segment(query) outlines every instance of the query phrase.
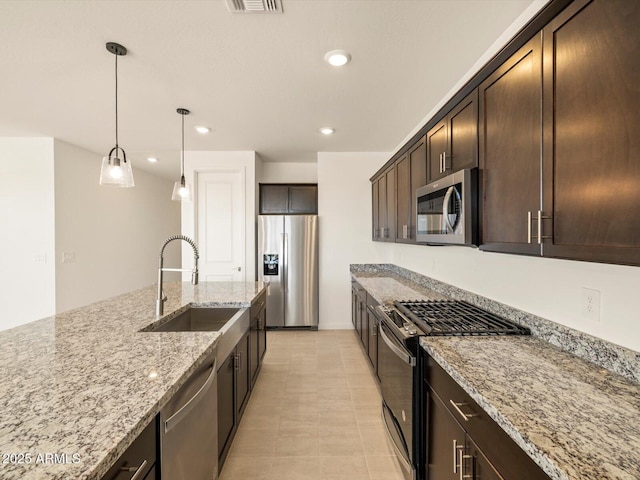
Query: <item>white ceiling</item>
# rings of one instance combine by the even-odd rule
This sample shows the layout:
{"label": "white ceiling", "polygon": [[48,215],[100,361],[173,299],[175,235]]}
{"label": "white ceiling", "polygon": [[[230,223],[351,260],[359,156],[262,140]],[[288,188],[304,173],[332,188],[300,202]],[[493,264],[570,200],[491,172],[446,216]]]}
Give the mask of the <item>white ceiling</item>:
{"label": "white ceiling", "polygon": [[[179,173],[180,119],[176,107],[186,107],[193,113],[186,117],[185,150],[256,150],[265,161],[314,162],[318,151],[392,151],[529,4],[532,0],[282,0],[284,14],[231,14],[223,0],[4,1],[0,1],[0,136],[51,136],[104,155],[114,144],[114,56],[106,51],[105,43],[112,40],[125,46],[130,54],[119,58],[119,111],[120,143],[135,166],[172,178]],[[339,69],[323,62],[324,53],[335,48],[350,51],[353,62]],[[214,131],[205,137],[195,133],[193,125],[207,125]],[[317,131],[322,125],[335,127],[335,135],[326,138]],[[145,159],[154,154],[161,162],[151,166]]]}

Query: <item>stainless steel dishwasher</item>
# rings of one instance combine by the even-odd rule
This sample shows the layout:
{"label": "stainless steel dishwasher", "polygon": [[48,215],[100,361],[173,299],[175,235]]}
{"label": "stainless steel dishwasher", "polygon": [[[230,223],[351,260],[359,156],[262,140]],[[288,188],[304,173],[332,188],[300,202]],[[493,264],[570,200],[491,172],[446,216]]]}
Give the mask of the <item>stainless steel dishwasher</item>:
{"label": "stainless steel dishwasher", "polygon": [[161,478],[165,480],[217,480],[218,468],[217,424],[217,381],[216,377],[217,367],[214,351],[203,364],[178,391],[160,413],[161,459]]}

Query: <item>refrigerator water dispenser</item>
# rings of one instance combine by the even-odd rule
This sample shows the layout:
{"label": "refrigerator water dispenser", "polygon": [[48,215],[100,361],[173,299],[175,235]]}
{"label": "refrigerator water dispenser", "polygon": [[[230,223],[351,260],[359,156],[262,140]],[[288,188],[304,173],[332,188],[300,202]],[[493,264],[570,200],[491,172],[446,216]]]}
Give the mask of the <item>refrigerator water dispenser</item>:
{"label": "refrigerator water dispenser", "polygon": [[279,275],[279,254],[263,254],[263,275],[268,276],[275,276]]}

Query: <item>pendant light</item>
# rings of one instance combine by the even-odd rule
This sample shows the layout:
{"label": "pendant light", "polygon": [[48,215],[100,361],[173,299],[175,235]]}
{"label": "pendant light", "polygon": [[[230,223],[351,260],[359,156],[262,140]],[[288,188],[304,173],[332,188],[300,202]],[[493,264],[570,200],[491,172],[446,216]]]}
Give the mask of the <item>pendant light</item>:
{"label": "pendant light", "polygon": [[126,158],[126,153],[118,144],[118,75],[117,68],[119,56],[123,56],[127,54],[127,49],[121,45],[113,42],[106,43],[106,49],[115,56],[115,137],[116,143],[107,156],[103,157],[99,184],[103,186],[126,187],[134,187],[134,182],[131,164]]}
{"label": "pendant light", "polygon": [[192,201],[192,194],[190,185],[186,183],[184,172],[184,117],[190,113],[189,110],[182,108],[178,108],[176,112],[182,116],[182,138],[181,161],[181,173],[180,180],[175,182],[172,196],[172,200],[177,201]]}

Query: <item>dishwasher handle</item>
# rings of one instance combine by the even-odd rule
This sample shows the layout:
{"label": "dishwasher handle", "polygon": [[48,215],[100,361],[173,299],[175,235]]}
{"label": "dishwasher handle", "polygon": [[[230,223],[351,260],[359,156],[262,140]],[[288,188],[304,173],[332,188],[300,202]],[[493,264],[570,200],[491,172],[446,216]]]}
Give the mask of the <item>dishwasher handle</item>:
{"label": "dishwasher handle", "polygon": [[165,427],[165,433],[169,432],[174,427],[181,422],[184,417],[192,410],[204,395],[214,381],[217,372],[216,369],[216,359],[211,366],[211,372],[205,382],[189,401],[184,404],[180,409],[165,421],[164,429]]}

